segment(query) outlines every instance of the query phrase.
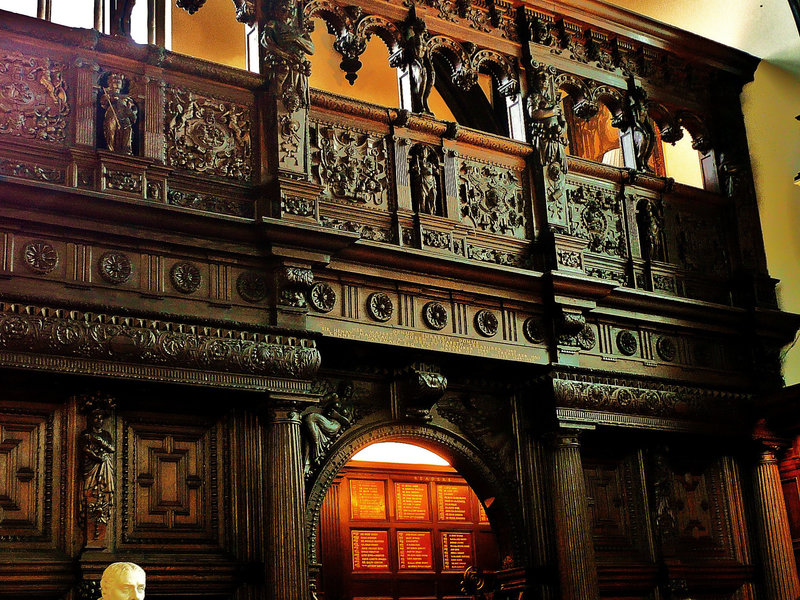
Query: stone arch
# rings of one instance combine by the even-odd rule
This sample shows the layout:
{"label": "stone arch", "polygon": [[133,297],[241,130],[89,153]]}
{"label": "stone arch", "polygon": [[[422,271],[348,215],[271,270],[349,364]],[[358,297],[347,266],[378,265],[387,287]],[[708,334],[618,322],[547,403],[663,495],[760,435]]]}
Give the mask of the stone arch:
{"label": "stone arch", "polygon": [[369,444],[380,441],[401,441],[418,445],[443,456],[469,484],[484,504],[502,557],[509,557],[515,567],[527,564],[527,557],[522,512],[513,486],[499,478],[496,471],[475,445],[446,429],[430,424],[407,422],[382,422],[348,430],[337,442],[314,478],[307,483],[306,525],[307,529],[307,555],[311,564],[317,563],[317,539],[322,503],[337,474],[356,453]]}

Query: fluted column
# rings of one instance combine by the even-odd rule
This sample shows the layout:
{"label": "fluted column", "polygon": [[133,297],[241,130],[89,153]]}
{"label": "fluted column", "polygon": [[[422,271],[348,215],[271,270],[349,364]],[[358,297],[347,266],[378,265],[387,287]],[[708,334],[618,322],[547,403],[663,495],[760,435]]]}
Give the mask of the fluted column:
{"label": "fluted column", "polygon": [[797,600],[800,596],[800,586],[792,546],[791,537],[776,455],[779,446],[765,443],[762,447],[760,457],[755,469],[754,479],[758,542],[760,549],[763,568],[763,577],[766,600]]}
{"label": "fluted column", "polygon": [[551,434],[551,463],[553,500],[559,573],[562,600],[595,600],[599,598],[599,591],[594,549],[588,510],[587,496],[581,458],[578,431],[565,429]]}
{"label": "fluted column", "polygon": [[276,405],[272,415],[272,422],[267,435],[267,512],[266,516],[267,530],[267,574],[269,599],[274,600],[310,600],[305,535],[304,485],[300,425],[300,408],[294,404]]}

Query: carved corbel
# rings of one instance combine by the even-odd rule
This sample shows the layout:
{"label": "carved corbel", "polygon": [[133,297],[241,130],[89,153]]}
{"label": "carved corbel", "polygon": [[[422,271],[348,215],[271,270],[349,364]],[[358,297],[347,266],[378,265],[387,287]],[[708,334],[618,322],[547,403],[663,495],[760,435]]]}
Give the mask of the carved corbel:
{"label": "carved corbel", "polygon": [[81,433],[79,439],[81,473],[80,520],[86,531],[86,548],[106,548],[106,530],[111,520],[115,497],[114,457],[116,449],[112,434],[104,428],[104,423],[113,413],[117,403],[113,398],[101,394],[78,396],[79,410],[86,418],[86,427]]}
{"label": "carved corbel", "polygon": [[431,419],[430,412],[434,404],[442,397],[447,387],[447,378],[443,376],[435,365],[420,362],[415,363],[396,373],[396,382],[398,390],[399,410],[406,418],[419,419],[426,421]]}
{"label": "carved corbel", "polygon": [[595,346],[596,340],[596,336],[594,330],[591,325],[587,323],[585,315],[579,311],[569,310],[559,306],[559,312],[556,325],[557,329],[558,344],[561,345],[578,347],[584,350],[590,350]]}

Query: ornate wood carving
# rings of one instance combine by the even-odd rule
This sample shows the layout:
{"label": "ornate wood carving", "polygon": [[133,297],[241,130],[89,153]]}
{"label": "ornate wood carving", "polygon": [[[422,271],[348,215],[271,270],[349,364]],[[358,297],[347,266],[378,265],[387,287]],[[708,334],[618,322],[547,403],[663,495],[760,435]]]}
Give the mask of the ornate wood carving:
{"label": "ornate wood carving", "polygon": [[46,58],[24,55],[18,52],[7,52],[0,55],[0,127],[0,135],[4,134],[28,139],[54,143],[64,143],[70,110],[68,101],[65,80],[65,67],[63,63]]}
{"label": "ornate wood carving", "polygon": [[80,434],[79,443],[81,455],[82,492],[80,499],[80,516],[86,532],[86,546],[90,548],[105,548],[108,544],[106,529],[112,517],[112,509],[115,504],[115,476],[114,467],[116,447],[112,434],[103,427],[105,421],[113,412],[116,404],[114,399],[103,395],[80,397],[81,410],[86,416],[87,427]]}
{"label": "ornate wood carving", "polygon": [[459,170],[459,193],[461,204],[461,214],[462,220],[483,231],[511,236],[521,239],[526,239],[527,220],[523,200],[522,188],[519,173],[514,170],[462,159]]}
{"label": "ornate wood carving", "polygon": [[249,180],[251,175],[251,121],[249,108],[232,102],[224,101],[173,86],[167,86],[164,132],[166,143],[166,165],[204,174],[241,180]]}
{"label": "ornate wood carving", "polygon": [[568,230],[570,235],[588,241],[588,249],[593,252],[626,258],[627,254],[627,241],[625,235],[624,218],[621,197],[615,191],[588,185],[583,185],[568,190]]}
{"label": "ornate wood carving", "polygon": [[128,92],[128,80],[122,73],[111,72],[104,78],[105,82],[101,83],[98,101],[101,108],[104,112],[102,124],[102,130],[106,148],[110,151],[128,155],[133,154],[133,149],[135,126],[138,119],[138,107],[134,99]]}
{"label": "ornate wood carving", "polygon": [[325,382],[325,390],[320,404],[306,409],[301,416],[301,429],[303,436],[303,466],[306,479],[310,478],[323,462],[330,447],[341,434],[352,425],[356,417],[353,399],[354,387],[353,382],[342,380],[334,391],[330,382]]}

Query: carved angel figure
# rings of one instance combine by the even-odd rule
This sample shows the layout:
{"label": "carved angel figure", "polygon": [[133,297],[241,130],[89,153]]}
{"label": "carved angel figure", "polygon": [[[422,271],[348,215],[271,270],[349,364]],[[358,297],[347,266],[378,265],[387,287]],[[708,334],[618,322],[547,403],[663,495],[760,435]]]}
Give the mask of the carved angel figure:
{"label": "carved angel figure", "polygon": [[331,392],[325,395],[320,406],[309,409],[302,417],[302,424],[304,437],[303,450],[304,471],[307,475],[314,467],[320,463],[327,449],[340,434],[345,429],[351,425],[353,409],[352,405],[353,387],[352,382],[344,381],[340,384],[337,392]]}
{"label": "carved angel figure", "polygon": [[134,126],[138,118],[138,107],[130,95],[123,93],[123,87],[126,79],[124,75],[117,73],[111,73],[108,77],[108,87],[101,88],[100,105],[105,111],[103,123],[103,132],[107,148],[111,151],[131,155]]}

